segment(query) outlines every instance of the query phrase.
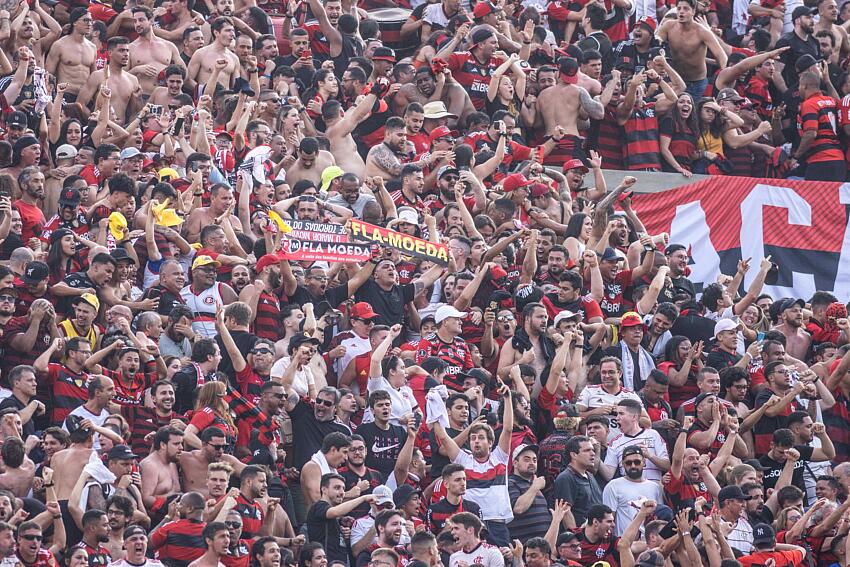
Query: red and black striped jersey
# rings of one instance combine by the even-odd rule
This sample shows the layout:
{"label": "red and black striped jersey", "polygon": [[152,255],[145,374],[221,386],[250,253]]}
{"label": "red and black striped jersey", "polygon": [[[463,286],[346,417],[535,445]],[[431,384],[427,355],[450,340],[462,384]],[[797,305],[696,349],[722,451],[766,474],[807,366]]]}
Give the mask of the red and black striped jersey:
{"label": "red and black striped jersey", "polygon": [[271,294],[264,290],[260,294],[257,306],[257,313],[254,322],[254,327],[253,331],[258,337],[274,341],[281,339],[282,335],[281,331],[282,327],[279,320],[280,312],[280,302],[277,296]]}
{"label": "red and black striped jersey", "polygon": [[464,391],[462,378],[458,377],[458,374],[470,370],[474,365],[469,347],[464,339],[457,337],[450,343],[445,342],[435,333],[423,338],[419,342],[415,363],[420,364],[430,356],[435,356],[447,363],[447,372],[444,382],[449,389],[457,391]]}
{"label": "red and black striped jersey", "polygon": [[81,541],[73,548],[78,549],[85,549],[88,555],[88,563],[89,567],[106,567],[112,560],[111,555],[107,549],[99,544],[97,549],[93,548],[83,541]]}
{"label": "red and black striped jersey", "polygon": [[116,371],[103,368],[102,373],[106,376],[113,380],[115,388],[115,396],[113,401],[119,405],[126,406],[139,406],[143,405],[145,390],[157,379],[156,364],[153,359],[145,363],[144,372],[138,372],[129,379],[124,377],[121,371]]}
{"label": "red and black striped jersey", "polygon": [[249,539],[240,539],[235,545],[231,545],[228,549],[228,554],[220,557],[220,559],[222,564],[226,567],[248,567],[250,560],[250,550],[252,543]]}
{"label": "red and black striped jersey", "polygon": [[589,541],[584,530],[577,530],[576,535],[581,546],[581,558],[580,563],[583,565],[590,565],[598,561],[607,561],[611,567],[618,567],[620,558],[617,548],[619,539],[610,534],[606,537],[596,542]]}
{"label": "red and black striped jersey", "polygon": [[185,422],[184,416],[172,411],[170,415],[166,416],[160,416],[156,413],[155,409],[141,406],[121,406],[121,413],[127,420],[131,431],[130,444],[133,451],[140,459],[146,457],[150,451],[150,443],[145,441],[145,436],[151,433],[155,433],[159,428],[170,424],[172,420],[179,419]]}
{"label": "red and black striped jersey", "polygon": [[170,567],[188,567],[189,563],[199,558],[206,552],[207,546],[202,534],[206,524],[201,521],[189,519],[181,519],[164,524],[150,534],[150,547],[155,550],[156,559],[160,560]]}
{"label": "red and black striped jersey", "polygon": [[469,500],[465,500],[461,497],[460,502],[456,505],[451,504],[445,497],[437,502],[429,506],[427,510],[425,521],[428,530],[435,535],[438,535],[443,529],[447,520],[456,513],[467,512],[474,514],[483,520],[481,509],[476,503]]}
{"label": "red and black striped jersey", "polygon": [[262,508],[258,502],[254,501],[249,501],[241,492],[236,499],[236,505],[233,509],[242,517],[243,524],[242,531],[242,537],[249,539],[258,536],[264,519],[264,513]]}
{"label": "red and black striped jersey", "polygon": [[75,373],[66,366],[56,363],[48,364],[47,381],[52,393],[52,423],[61,424],[70,413],[88,400],[87,384],[90,376],[86,372]]}
{"label": "red and black striped jersey", "polygon": [[655,103],[648,103],[642,107],[635,107],[623,127],[625,138],[625,161],[626,169],[632,171],[638,171],[651,169],[660,170],[661,166],[658,119],[655,113]]}
{"label": "red and black striped jersey", "polygon": [[494,72],[503,62],[501,58],[491,57],[487,63],[480,63],[470,51],[452,53],[449,57],[447,63],[454,79],[464,87],[477,111],[485,111],[487,96],[490,80]]}
{"label": "red and black striped jersey", "polygon": [[759,117],[765,120],[771,120],[774,107],[770,91],[768,82],[755,75],[747,82],[744,88],[743,96],[750,99],[754,106]]}
{"label": "red and black striped jersey", "polygon": [[623,129],[619,124],[616,116],[617,104],[609,104],[605,109],[604,119],[600,120],[592,120],[592,129],[596,137],[596,147],[598,152],[602,158],[606,168],[611,169],[620,170],[624,170],[624,147],[623,140],[624,138]]}
{"label": "red and black striped jersey", "polygon": [[27,352],[18,351],[12,347],[12,341],[16,336],[26,334],[30,324],[29,316],[15,317],[10,319],[3,328],[2,338],[0,338],[1,344],[5,347],[3,359],[1,364],[3,376],[8,376],[9,371],[17,365],[32,365],[37,358],[48,349],[52,340],[46,320],[41,323],[38,330],[38,335],[32,349]]}
{"label": "red and black striped jersey", "polygon": [[815,131],[817,135],[803,158],[806,163],[814,163],[840,160],[844,159],[837,131],[838,121],[838,103],[834,98],[820,94],[816,94],[806,99],[801,105],[798,117],[798,127],[801,133],[809,131]]}

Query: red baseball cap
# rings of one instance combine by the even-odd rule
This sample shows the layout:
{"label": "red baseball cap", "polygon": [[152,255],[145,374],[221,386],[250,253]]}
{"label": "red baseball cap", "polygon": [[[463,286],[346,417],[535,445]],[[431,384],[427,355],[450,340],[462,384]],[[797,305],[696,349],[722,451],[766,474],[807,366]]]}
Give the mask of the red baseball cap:
{"label": "red baseball cap", "polygon": [[451,137],[451,130],[446,126],[439,126],[431,131],[429,135],[429,139],[430,143],[433,143],[440,138],[447,137]]}
{"label": "red baseball cap", "polygon": [[365,302],[359,302],[354,304],[351,308],[350,313],[350,318],[354,318],[363,319],[367,320],[376,318],[379,315],[374,312],[369,304]]}
{"label": "red baseball cap", "polygon": [[498,7],[488,0],[480,2],[475,6],[473,10],[473,14],[474,18],[479,19],[497,11]]}
{"label": "red baseball cap", "polygon": [[505,177],[502,183],[502,187],[505,192],[512,192],[520,188],[526,187],[532,184],[532,181],[528,180],[522,173],[515,173]]}
{"label": "red baseball cap", "polygon": [[281,258],[275,255],[270,254],[266,254],[259,259],[256,264],[255,271],[258,274],[263,271],[266,267],[279,264],[281,262]]}
{"label": "red baseball cap", "polygon": [[572,169],[580,169],[583,173],[587,173],[589,170],[585,164],[579,159],[571,159],[564,163],[563,167],[563,171],[565,172]]}
{"label": "red baseball cap", "polygon": [[533,198],[540,197],[549,194],[550,192],[549,186],[543,183],[533,183],[530,188],[530,196]]}
{"label": "red baseball cap", "polygon": [[635,312],[626,312],[621,318],[620,323],[620,327],[624,328],[636,326],[642,326],[643,322],[639,314]]}
{"label": "red baseball cap", "polygon": [[637,20],[632,29],[637,26],[642,24],[646,26],[650,31],[650,32],[654,34],[657,28],[657,22],[653,17],[649,16],[645,16]]}

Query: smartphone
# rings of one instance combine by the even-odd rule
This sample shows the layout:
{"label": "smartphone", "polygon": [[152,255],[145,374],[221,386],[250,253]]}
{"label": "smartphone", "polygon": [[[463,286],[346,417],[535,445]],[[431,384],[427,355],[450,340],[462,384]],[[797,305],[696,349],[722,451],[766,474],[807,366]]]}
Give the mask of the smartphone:
{"label": "smartphone", "polygon": [[416,413],[415,415],[414,413],[413,421],[414,429],[418,431],[420,429],[422,421],[422,415],[418,413]]}
{"label": "smartphone", "polygon": [[196,172],[199,170],[198,167],[198,163],[197,161],[193,161],[190,165],[190,169],[192,172]]}
{"label": "smartphone", "polygon": [[161,105],[150,105],[149,110],[150,108],[150,113],[154,115],[161,115],[163,110],[163,106]]}
{"label": "smartphone", "polygon": [[299,53],[299,57],[302,58],[309,59],[307,58],[312,59],[312,53],[310,49],[302,49]]}

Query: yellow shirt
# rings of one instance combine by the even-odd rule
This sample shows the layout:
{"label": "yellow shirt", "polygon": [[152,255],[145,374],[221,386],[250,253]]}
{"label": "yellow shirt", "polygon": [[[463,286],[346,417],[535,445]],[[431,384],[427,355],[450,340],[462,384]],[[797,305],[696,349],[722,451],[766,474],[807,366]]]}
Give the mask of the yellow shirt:
{"label": "yellow shirt", "polygon": [[708,151],[720,155],[724,155],[722,138],[714,136],[710,131],[706,130],[705,132],[701,133],[697,142],[697,148],[701,151]]}

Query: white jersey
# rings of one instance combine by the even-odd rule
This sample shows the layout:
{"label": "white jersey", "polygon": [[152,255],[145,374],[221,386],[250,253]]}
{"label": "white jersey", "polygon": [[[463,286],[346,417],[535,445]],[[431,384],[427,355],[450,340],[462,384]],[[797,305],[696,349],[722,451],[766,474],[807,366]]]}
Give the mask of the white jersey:
{"label": "white jersey", "polygon": [[[624,470],[622,466],[622,453],[628,446],[635,445],[647,447],[649,452],[660,458],[669,458],[667,447],[659,433],[653,429],[641,429],[636,435],[630,436],[621,432],[609,441],[604,463],[618,470],[624,476]],[[660,481],[664,473],[651,460],[646,459],[643,478],[652,481]]]}
{"label": "white jersey", "polygon": [[464,562],[469,566],[494,567],[505,567],[504,558],[498,547],[482,542],[475,548],[468,553],[460,550],[451,554],[449,567],[458,567],[460,562]]}
{"label": "white jersey", "polygon": [[664,496],[660,483],[644,479],[638,482],[632,481],[623,477],[619,477],[606,484],[603,493],[603,504],[615,511],[615,534],[619,537],[637,514],[640,505],[632,505],[643,499],[649,499],[659,502],[663,502]]}
{"label": "white jersey", "polygon": [[[508,487],[508,455],[497,445],[492,450],[487,461],[482,462],[478,460],[468,450],[461,450],[453,461],[465,467],[467,486],[466,498],[476,503],[481,509],[483,520],[503,520],[507,522],[513,521],[513,514]],[[468,561],[470,565],[476,562]]]}
{"label": "white jersey", "polygon": [[193,290],[191,284],[181,289],[180,296],[193,313],[193,320],[192,327],[194,332],[205,338],[215,338],[217,335],[215,328],[216,305],[224,305],[220,287],[223,284],[216,282],[213,286],[196,294]]}
{"label": "white jersey", "polygon": [[[640,398],[631,389],[623,388],[616,394],[611,394],[604,390],[601,385],[591,385],[584,388],[580,394],[576,404],[588,410],[607,405],[615,406],[621,401],[627,399],[632,399],[637,401],[642,404]],[[616,418],[616,414],[611,414],[607,415],[609,422],[609,428],[608,441],[610,442],[615,436],[619,434],[619,425]]]}

